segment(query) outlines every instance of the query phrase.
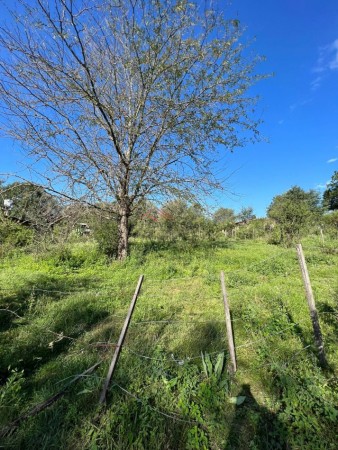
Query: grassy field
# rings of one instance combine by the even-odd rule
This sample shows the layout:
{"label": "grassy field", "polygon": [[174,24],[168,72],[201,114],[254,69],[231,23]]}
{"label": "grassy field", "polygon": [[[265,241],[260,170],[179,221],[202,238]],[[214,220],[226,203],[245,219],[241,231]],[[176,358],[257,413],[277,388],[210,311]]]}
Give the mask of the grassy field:
{"label": "grassy field", "polygon": [[[318,365],[311,324],[295,249],[287,249],[256,241],[224,241],[194,245],[186,244],[134,243],[131,256],[124,262],[107,263],[92,242],[80,243],[39,253],[9,255],[0,261],[0,307],[1,443],[4,448],[43,449],[210,449],[336,449],[337,396],[336,372],[338,365],[337,339],[338,317],[338,241],[323,245],[316,239],[308,238],[303,243],[324,338],[329,367],[323,371]],[[107,408],[99,408],[98,399],[116,343],[138,279],[142,273],[145,277],[124,347],[109,391]],[[238,370],[234,377],[230,376],[223,305],[219,277],[221,269],[225,272],[226,285],[231,306]],[[21,414],[60,391],[76,376],[99,361],[103,361],[97,369],[70,386],[63,397],[39,414],[24,420],[17,428],[9,425]]]}

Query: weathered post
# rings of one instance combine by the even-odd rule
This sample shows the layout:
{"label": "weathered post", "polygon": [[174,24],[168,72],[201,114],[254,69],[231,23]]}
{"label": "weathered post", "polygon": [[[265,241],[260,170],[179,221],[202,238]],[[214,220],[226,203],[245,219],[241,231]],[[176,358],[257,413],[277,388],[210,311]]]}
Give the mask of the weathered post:
{"label": "weathered post", "polygon": [[297,250],[298,258],[302,274],[303,281],[306,293],[307,300],[310,312],[310,316],[312,321],[315,343],[318,349],[319,361],[322,367],[327,367],[327,362],[324,349],[324,345],[321,332],[318,315],[316,308],[312,289],[309,275],[301,243],[296,245]]}
{"label": "weathered post", "polygon": [[230,311],[225,285],[225,282],[224,273],[222,270],[221,275],[221,285],[225,312],[226,326],[228,343],[231,361],[232,365],[232,369],[233,373],[235,373],[237,369],[235,350],[233,336],[231,320]]}
{"label": "weathered post", "polygon": [[106,400],[106,396],[109,385],[118,360],[121,349],[128,329],[133,312],[135,307],[136,301],[140,291],[144,276],[141,275],[138,282],[136,289],[129,308],[119,339],[111,362],[105,382],[101,393],[100,400],[99,400],[102,405]]}

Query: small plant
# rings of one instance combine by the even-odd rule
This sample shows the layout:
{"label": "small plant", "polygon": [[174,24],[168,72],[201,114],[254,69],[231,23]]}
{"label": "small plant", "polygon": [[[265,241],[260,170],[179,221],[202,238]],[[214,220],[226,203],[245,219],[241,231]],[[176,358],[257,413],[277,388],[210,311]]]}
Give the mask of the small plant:
{"label": "small plant", "polygon": [[216,362],[213,364],[211,360],[210,355],[207,353],[201,354],[203,367],[204,372],[207,377],[215,377],[217,381],[218,380],[220,379],[223,372],[225,359],[225,354],[226,353],[222,352],[218,354],[216,358]]}

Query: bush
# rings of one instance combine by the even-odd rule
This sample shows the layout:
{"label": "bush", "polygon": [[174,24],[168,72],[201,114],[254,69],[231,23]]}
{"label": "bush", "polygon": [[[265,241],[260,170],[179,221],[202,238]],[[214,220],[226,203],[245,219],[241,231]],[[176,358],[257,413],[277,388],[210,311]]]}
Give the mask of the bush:
{"label": "bush", "polygon": [[99,246],[100,251],[105,255],[111,258],[116,258],[118,251],[118,229],[117,222],[113,219],[110,220],[106,219],[102,219],[97,223],[93,227],[93,236],[97,242]]}
{"label": "bush", "polygon": [[61,247],[54,251],[53,259],[55,266],[62,266],[72,270],[81,268],[84,264],[86,260],[86,254],[75,254],[70,248],[66,247]]}
{"label": "bush", "polygon": [[78,243],[70,245],[62,245],[54,246],[53,250],[50,251],[50,255],[52,260],[53,265],[57,267],[62,267],[66,269],[75,270],[85,267],[96,265],[101,262],[102,258],[101,252],[98,251],[96,244],[89,242],[87,243]]}
{"label": "bush", "polygon": [[338,211],[334,211],[334,212],[327,214],[325,214],[322,218],[322,222],[324,230],[324,233],[328,233],[330,236],[334,237],[338,237]]}
{"label": "bush", "polygon": [[5,220],[2,222],[0,222],[0,244],[5,245],[9,245],[15,247],[23,247],[28,245],[32,242],[34,235],[33,230],[18,224],[14,223],[9,220]]}

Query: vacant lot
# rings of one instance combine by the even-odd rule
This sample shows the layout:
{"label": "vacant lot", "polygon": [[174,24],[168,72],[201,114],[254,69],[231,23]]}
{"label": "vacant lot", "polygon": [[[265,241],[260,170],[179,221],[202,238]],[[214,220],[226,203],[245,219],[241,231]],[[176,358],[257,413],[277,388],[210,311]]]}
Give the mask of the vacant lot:
{"label": "vacant lot", "polygon": [[[33,254],[13,254],[2,259],[0,278],[0,329],[1,413],[2,441],[5,448],[200,449],[271,449],[275,448],[308,449],[336,449],[335,430],[338,398],[335,374],[338,364],[337,339],[338,317],[338,246],[336,241],[322,245],[316,240],[307,239],[303,243],[324,337],[329,369],[319,368],[308,309],[295,249],[286,249],[256,241],[226,241],[211,243],[166,245],[157,243],[134,243],[131,257],[125,262],[107,264],[93,243],[83,243]],[[98,401],[105,376],[140,274],[145,277],[118,366],[113,378],[106,408],[99,408]],[[219,277],[221,269],[225,272],[226,286],[231,307],[238,367],[237,375],[230,377],[223,304]],[[9,425],[22,414],[60,391],[75,377],[100,360],[100,367],[70,386],[62,397],[41,413],[25,419],[17,426]]]}

